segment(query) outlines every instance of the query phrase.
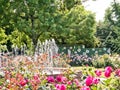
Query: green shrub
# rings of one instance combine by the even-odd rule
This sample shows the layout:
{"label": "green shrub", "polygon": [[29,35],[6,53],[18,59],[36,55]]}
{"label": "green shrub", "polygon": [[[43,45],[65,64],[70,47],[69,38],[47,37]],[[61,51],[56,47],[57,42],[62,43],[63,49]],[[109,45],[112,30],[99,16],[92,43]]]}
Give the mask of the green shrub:
{"label": "green shrub", "polygon": [[93,60],[92,59],[92,63],[93,67],[100,68],[108,66],[112,66],[114,68],[119,68],[120,66],[120,59],[119,55],[116,54],[112,55],[105,54],[101,56],[95,56]]}

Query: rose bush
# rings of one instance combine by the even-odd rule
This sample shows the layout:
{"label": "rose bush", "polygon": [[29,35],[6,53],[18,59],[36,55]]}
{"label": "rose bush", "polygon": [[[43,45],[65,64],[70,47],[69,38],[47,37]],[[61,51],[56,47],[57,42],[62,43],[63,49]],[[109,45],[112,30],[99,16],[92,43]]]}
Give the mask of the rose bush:
{"label": "rose bush", "polygon": [[120,69],[113,69],[113,68],[109,66],[105,67],[105,69],[98,69],[91,67],[87,66],[87,67],[88,68],[84,67],[79,70],[81,75],[77,74],[77,71],[75,70],[69,69],[62,73],[63,74],[57,75],[49,75],[43,74],[41,69],[34,67],[33,64],[30,64],[26,65],[25,62],[20,62],[17,67],[15,66],[14,68],[13,66],[8,68],[7,67],[1,68],[0,75],[0,90],[119,90],[120,88]]}

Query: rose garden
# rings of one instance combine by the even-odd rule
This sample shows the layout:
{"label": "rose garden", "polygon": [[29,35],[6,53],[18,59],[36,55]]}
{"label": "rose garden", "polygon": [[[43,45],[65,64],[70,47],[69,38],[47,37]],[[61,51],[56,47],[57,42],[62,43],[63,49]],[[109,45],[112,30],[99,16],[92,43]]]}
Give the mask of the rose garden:
{"label": "rose garden", "polygon": [[[117,0],[113,0],[110,5],[106,10],[103,20],[96,21],[96,17],[94,12],[87,10],[85,5],[89,0],[0,0],[0,90],[120,90],[120,4]],[[91,2],[97,2],[97,0],[91,0]]]}
{"label": "rose garden", "polygon": [[[58,53],[56,52],[58,49],[56,45],[54,40],[52,41],[47,42],[47,39],[45,44],[44,42],[42,46],[38,46],[36,47],[40,49],[38,50],[40,51],[36,50],[36,54],[34,56],[30,56],[21,53],[20,55],[14,54],[10,56],[6,55],[1,55],[0,62],[1,67],[0,70],[0,89],[5,90],[119,90],[120,86],[119,87],[120,81],[120,56],[117,54],[112,54],[114,55],[108,54],[101,55],[99,56],[89,57],[86,55],[81,55],[77,54],[73,55],[71,54],[70,50],[68,50],[68,54],[63,53]],[[18,53],[15,48],[16,53]],[[27,51],[22,51],[25,52]]]}

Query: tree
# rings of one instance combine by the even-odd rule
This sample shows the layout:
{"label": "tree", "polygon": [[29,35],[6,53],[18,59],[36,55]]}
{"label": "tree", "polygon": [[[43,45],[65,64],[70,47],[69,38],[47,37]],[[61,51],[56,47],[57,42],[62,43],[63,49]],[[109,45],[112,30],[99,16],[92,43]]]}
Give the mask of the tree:
{"label": "tree", "polygon": [[56,26],[55,30],[56,28],[55,32],[52,33],[52,37],[54,37],[60,45],[61,43],[64,44],[83,44],[87,46],[85,47],[94,47],[98,44],[98,40],[95,36],[96,30],[96,26],[95,15],[89,11],[85,10],[85,9],[81,3],[81,0],[70,0],[70,3],[69,0],[63,0],[65,1],[60,3],[63,5],[61,5],[59,14],[61,18],[55,19]]}
{"label": "tree", "polygon": [[89,47],[92,46],[92,47],[96,45],[95,31],[96,26],[95,28],[96,22],[95,24],[94,14],[88,11],[86,11],[82,5],[81,0],[1,0],[0,3],[1,8],[2,7],[1,12],[2,10],[1,17],[2,21],[1,22],[1,28],[3,28],[6,30],[11,30],[6,32],[10,34],[12,33],[11,31],[13,30],[17,30],[24,33],[25,36],[26,34],[33,43],[34,47],[34,50],[36,46],[38,39],[55,38],[58,44],[85,44]]}
{"label": "tree", "polygon": [[42,33],[47,32],[45,31],[49,31],[52,26],[52,25],[54,22],[54,17],[53,19],[55,12],[56,14],[56,10],[57,6],[55,4],[55,0],[29,0],[30,1],[26,0],[14,0],[10,2],[11,6],[11,7],[13,11],[12,10],[14,17],[15,15],[17,22],[16,20],[15,27],[16,25],[18,30],[23,32],[31,38],[35,49],[35,47],[36,47],[38,39]]}
{"label": "tree", "polygon": [[120,52],[120,41],[119,43],[120,39],[120,3],[119,3],[114,0],[114,1],[108,9],[106,10],[104,22],[99,23],[98,32],[98,36],[100,36],[101,42],[102,42],[101,47],[105,47],[112,48],[110,49],[114,52]]}

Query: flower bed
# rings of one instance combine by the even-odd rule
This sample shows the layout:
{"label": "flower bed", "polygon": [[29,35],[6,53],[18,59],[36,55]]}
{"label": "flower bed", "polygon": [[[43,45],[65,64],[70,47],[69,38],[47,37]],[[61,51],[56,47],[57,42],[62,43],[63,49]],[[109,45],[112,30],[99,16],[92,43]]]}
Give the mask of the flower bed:
{"label": "flower bed", "polygon": [[120,69],[118,69],[114,70],[112,67],[108,66],[104,69],[96,69],[92,67],[82,68],[78,71],[79,70],[73,70],[69,69],[62,74],[54,76],[55,75],[46,75],[41,73],[41,70],[37,69],[33,70],[34,69],[33,67],[29,65],[30,66],[24,66],[26,65],[22,64],[20,66],[16,68],[14,67],[9,68],[5,68],[1,71],[0,72],[0,90],[120,90]]}
{"label": "flower bed", "polygon": [[[0,68],[0,90],[120,90],[120,69],[116,67],[106,66],[105,68],[103,67],[99,69],[95,68],[96,67],[91,67],[87,65],[78,69],[73,68],[75,69],[69,67],[69,65],[67,66],[65,62],[66,60],[68,64],[70,62],[69,58],[70,57],[57,55],[58,56],[54,56],[53,59],[54,63],[53,63],[55,67],[52,67],[52,70],[51,69],[50,67],[46,67],[44,66],[45,62],[41,64],[40,62],[41,60],[39,62],[37,61],[32,61],[25,58],[12,60],[8,60],[8,61],[6,64],[7,66]],[[60,69],[62,70],[62,73],[56,75],[53,73],[52,73],[49,75],[45,73],[43,73],[44,69],[45,71],[46,69],[52,71],[53,70],[53,69],[57,71]],[[103,58],[106,58],[103,60],[108,60],[112,57],[109,57],[105,55]],[[60,62],[61,64],[58,68],[57,66]],[[114,61],[118,60],[118,58],[116,59],[113,58]],[[57,60],[58,60],[58,62],[54,62]],[[66,67],[68,68],[70,69],[66,69]],[[63,68],[64,65],[65,68]],[[63,61],[64,59],[64,63]],[[62,69],[61,67],[62,66]]]}

